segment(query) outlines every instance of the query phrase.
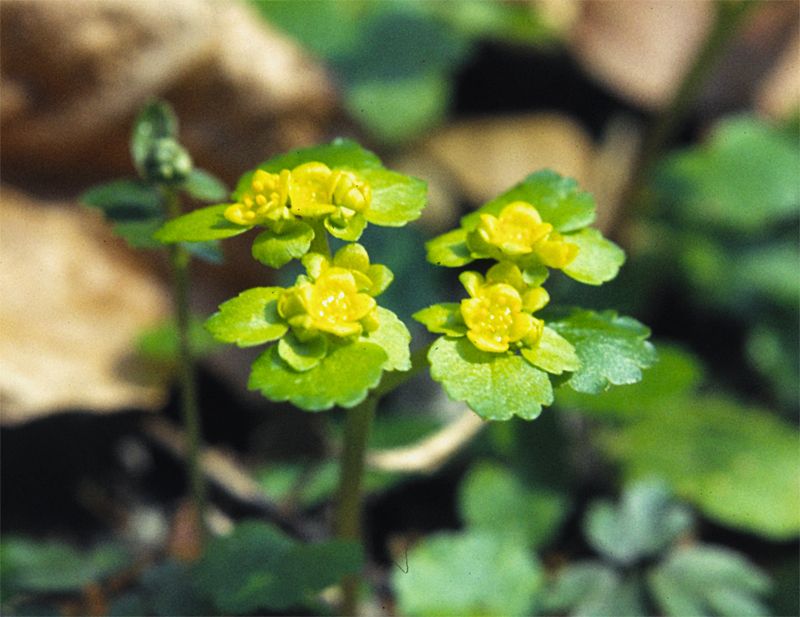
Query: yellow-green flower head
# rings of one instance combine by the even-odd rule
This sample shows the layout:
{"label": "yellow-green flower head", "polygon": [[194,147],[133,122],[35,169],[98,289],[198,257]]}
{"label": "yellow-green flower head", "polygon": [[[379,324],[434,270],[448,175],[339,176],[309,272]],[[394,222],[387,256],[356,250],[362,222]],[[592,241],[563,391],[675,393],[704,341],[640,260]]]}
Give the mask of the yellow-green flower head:
{"label": "yellow-green flower head", "polygon": [[309,162],[292,169],[292,182],[290,192],[291,210],[293,214],[306,218],[314,218],[336,213],[347,218],[358,212],[362,212],[368,208],[371,198],[370,186],[358,177],[355,173],[343,170],[332,170],[325,164],[318,162]]}
{"label": "yellow-green flower head", "polygon": [[467,237],[467,245],[474,254],[485,255],[500,260],[507,259],[518,260],[535,255],[544,265],[554,268],[562,268],[569,264],[577,255],[578,247],[564,240],[562,236],[553,230],[553,226],[543,221],[537,209],[527,202],[515,201],[504,207],[498,216],[486,213],[481,214],[478,225]]}
{"label": "yellow-green flower head", "polygon": [[489,271],[486,279],[476,272],[469,271],[461,274],[460,279],[471,298],[462,300],[460,307],[461,315],[467,327],[467,337],[480,350],[489,352],[500,353],[506,352],[512,344],[519,343],[529,347],[535,347],[541,338],[545,322],[532,316],[533,312],[543,307],[550,300],[547,292],[542,287],[526,288],[523,282],[521,273],[515,265],[507,263],[499,263]]}
{"label": "yellow-green flower head", "polygon": [[253,175],[249,190],[243,193],[238,202],[230,205],[224,212],[224,217],[234,223],[247,226],[260,225],[292,217],[288,205],[291,182],[291,173],[287,170],[283,170],[278,174],[274,174],[258,169]]}

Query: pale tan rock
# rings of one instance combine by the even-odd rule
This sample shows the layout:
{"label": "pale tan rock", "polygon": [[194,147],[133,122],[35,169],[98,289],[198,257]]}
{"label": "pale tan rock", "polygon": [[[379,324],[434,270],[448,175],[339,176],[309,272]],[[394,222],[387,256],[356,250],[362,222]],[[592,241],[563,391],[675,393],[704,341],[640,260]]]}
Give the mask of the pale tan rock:
{"label": "pale tan rock", "polygon": [[77,410],[104,414],[127,409],[156,409],[164,403],[164,386],[136,362],[133,345],[136,338],[144,329],[168,317],[170,301],[161,283],[136,261],[120,240],[114,238],[96,214],[65,203],[42,202],[6,187],[0,194],[0,410],[0,424],[16,424],[61,411]]}
{"label": "pale tan rock", "polygon": [[202,0],[6,0],[0,4],[0,57],[2,61],[2,162],[6,171],[18,175],[35,170],[40,180],[51,176],[100,177],[131,171],[127,143],[133,117],[148,97],[164,96],[174,104],[182,120],[187,145],[196,159],[222,174],[239,175],[243,162],[255,163],[275,152],[320,139],[336,102],[330,82],[321,67],[285,36],[270,28],[245,5],[237,2],[209,2]]}
{"label": "pale tan rock", "polygon": [[575,58],[590,74],[633,103],[652,109],[659,109],[671,99],[712,25],[714,17],[713,1],[707,0],[590,0],[582,4],[583,12],[570,36],[569,46]]}
{"label": "pale tan rock", "polygon": [[786,48],[777,64],[762,83],[757,99],[757,107],[759,111],[769,117],[776,119],[786,119],[800,111],[800,36],[796,35]]}
{"label": "pale tan rock", "polygon": [[588,178],[593,149],[591,138],[577,123],[563,115],[545,113],[463,121],[447,126],[431,137],[423,146],[424,150],[454,176],[468,198],[477,205],[491,199],[520,181],[529,174],[542,168],[551,168],[562,175],[575,177],[583,186]]}

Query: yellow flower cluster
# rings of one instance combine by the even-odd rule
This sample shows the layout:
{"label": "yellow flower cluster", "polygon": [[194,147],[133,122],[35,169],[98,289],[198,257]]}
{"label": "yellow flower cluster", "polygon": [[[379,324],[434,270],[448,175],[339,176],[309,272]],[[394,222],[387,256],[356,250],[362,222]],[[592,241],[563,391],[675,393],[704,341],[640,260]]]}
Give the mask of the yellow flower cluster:
{"label": "yellow flower cluster", "polygon": [[295,217],[306,218],[331,217],[335,223],[342,224],[354,215],[367,209],[371,200],[371,191],[369,185],[354,173],[346,170],[333,170],[321,162],[308,162],[291,170],[285,169],[276,174],[257,169],[254,173],[248,190],[244,191],[237,202],[228,206],[224,213],[226,219],[238,225],[267,225],[272,222]]}
{"label": "yellow flower cluster", "polygon": [[461,274],[460,279],[471,298],[461,300],[460,311],[467,328],[467,337],[480,350],[497,353],[505,352],[514,344],[535,347],[541,338],[545,323],[531,314],[544,307],[550,299],[543,287],[529,287],[524,283],[521,272],[517,266],[508,262],[502,262],[492,267],[485,278],[477,272],[468,271]]}
{"label": "yellow flower cluster", "polygon": [[481,214],[478,225],[467,235],[467,244],[472,251],[479,254],[484,253],[499,260],[508,259],[514,261],[534,256],[544,265],[553,268],[562,269],[574,260],[578,252],[577,246],[564,240],[562,236],[554,230],[552,225],[543,221],[537,209],[532,205],[523,201],[516,201],[505,206],[498,216],[486,213]]}

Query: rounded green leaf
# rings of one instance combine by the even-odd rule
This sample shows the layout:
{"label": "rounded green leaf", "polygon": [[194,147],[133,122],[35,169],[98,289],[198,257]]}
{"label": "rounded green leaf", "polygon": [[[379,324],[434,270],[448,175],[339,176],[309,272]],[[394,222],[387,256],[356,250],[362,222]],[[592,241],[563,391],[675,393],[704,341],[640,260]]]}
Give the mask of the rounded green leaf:
{"label": "rounded green leaf", "polygon": [[236,344],[241,347],[253,346],[276,340],[285,334],[288,327],[277,311],[277,298],[284,289],[277,287],[260,287],[247,290],[220,305],[219,310],[206,321],[206,329],[219,341]]}
{"label": "rounded green leaf", "polygon": [[508,536],[488,530],[471,530],[465,533],[441,533],[423,540],[408,553],[408,572],[395,569],[393,579],[400,613],[417,617],[433,617],[477,615],[486,616],[520,617],[531,614],[535,597],[543,582],[543,572],[534,555],[513,536]]}
{"label": "rounded green leaf", "polygon": [[412,316],[414,319],[426,326],[429,331],[433,333],[445,334],[456,337],[465,335],[467,331],[466,325],[463,321],[458,303],[439,303],[426,308],[419,311]]}
{"label": "rounded green leaf", "polygon": [[577,370],[580,366],[580,361],[573,346],[565,339],[549,327],[545,327],[538,345],[534,348],[523,347],[521,351],[523,357],[533,365],[552,374],[560,375],[564,372],[571,372]]}
{"label": "rounded green leaf", "polygon": [[299,340],[294,334],[290,333],[280,339],[278,346],[278,354],[290,367],[300,372],[309,370],[318,364],[326,355],[328,348],[328,342],[325,336],[318,336],[309,340],[304,342]]}
{"label": "rounded green leaf", "polygon": [[441,383],[450,398],[465,402],[481,417],[488,420],[507,420],[515,416],[530,420],[536,418],[541,412],[542,407],[553,403],[553,393],[550,379],[546,373],[534,367],[518,355],[488,353],[477,349],[465,338],[455,339],[441,336],[433,345],[428,355],[431,366],[431,377]]}
{"label": "rounded green leaf", "polygon": [[324,218],[324,226],[331,235],[341,240],[348,242],[355,242],[360,238],[367,224],[365,217],[362,214],[358,213],[340,223],[330,216]]}
{"label": "rounded green leaf", "polygon": [[364,148],[353,140],[338,138],[328,144],[300,149],[275,157],[261,164],[259,168],[272,173],[276,173],[284,169],[291,169],[308,162],[321,162],[331,168],[378,169],[382,167],[380,159],[372,152]]}
{"label": "rounded green leaf", "polygon": [[625,254],[623,250],[611,241],[603,237],[597,229],[589,228],[564,236],[565,240],[578,246],[579,251],[575,259],[564,268],[564,272],[572,278],[580,282],[593,285],[599,285],[616,277],[619,269],[625,260]]}
{"label": "rounded green leaf", "polygon": [[155,239],[167,244],[179,242],[201,242],[228,238],[242,234],[253,227],[234,224],[226,219],[223,214],[229,204],[220,204],[198,209],[169,221],[154,234]]}
{"label": "rounded green leaf", "polygon": [[646,339],[651,335],[649,329],[634,319],[617,315],[614,311],[597,312],[575,309],[566,317],[556,320],[548,320],[548,325],[573,345],[581,364],[567,383],[577,392],[598,393],[613,385],[620,385],[636,383],[642,380],[642,370],[654,364],[658,358],[655,349]]}
{"label": "rounded green leaf", "polygon": [[223,182],[211,174],[203,170],[195,168],[190,173],[188,177],[184,182],[181,188],[194,198],[202,201],[211,202],[218,202],[224,200],[230,192]]}
{"label": "rounded green leaf", "polygon": [[293,259],[298,259],[304,256],[308,251],[315,234],[309,225],[300,221],[284,221],[279,228],[273,230],[267,229],[257,236],[252,245],[252,254],[254,258],[265,265],[278,269]]}
{"label": "rounded green leaf", "polygon": [[466,229],[458,228],[434,238],[426,243],[427,255],[427,260],[435,265],[449,267],[459,267],[468,264],[474,260],[466,244],[466,237],[467,233]]}
{"label": "rounded green leaf", "polygon": [[377,307],[379,323],[379,327],[374,331],[369,333],[362,338],[365,340],[377,344],[385,351],[388,357],[383,367],[385,371],[408,371],[411,367],[410,348],[411,335],[404,323],[391,311],[382,307]]}
{"label": "rounded green leaf", "polygon": [[373,169],[355,169],[357,173],[366,180],[370,186],[372,194],[370,205],[364,214],[369,223],[392,227],[402,226],[409,222],[418,219],[427,202],[427,183],[419,179],[381,168]]}
{"label": "rounded green leaf", "polygon": [[477,211],[462,218],[462,227],[471,230],[477,225],[481,212],[496,215],[508,204],[518,200],[528,202],[537,209],[544,221],[552,224],[556,231],[563,233],[579,230],[591,224],[595,218],[595,203],[591,194],[581,191],[576,181],[570,178],[565,178],[550,170],[543,170],[530,175],[514,187],[483,206]]}
{"label": "rounded green leaf", "polygon": [[267,398],[277,402],[288,401],[300,408],[309,411],[321,411],[337,406],[348,408],[356,405],[365,399],[369,390],[379,384],[383,368],[388,358],[383,348],[373,342],[360,341],[332,348],[323,360],[313,368],[304,372],[295,371],[281,359],[276,346],[269,348],[253,363],[248,385],[249,389],[258,390]]}
{"label": "rounded green leaf", "polygon": [[162,197],[157,187],[138,180],[121,179],[93,187],[81,195],[80,201],[88,206],[100,209],[107,219],[116,222],[136,221],[157,219],[163,216]]}

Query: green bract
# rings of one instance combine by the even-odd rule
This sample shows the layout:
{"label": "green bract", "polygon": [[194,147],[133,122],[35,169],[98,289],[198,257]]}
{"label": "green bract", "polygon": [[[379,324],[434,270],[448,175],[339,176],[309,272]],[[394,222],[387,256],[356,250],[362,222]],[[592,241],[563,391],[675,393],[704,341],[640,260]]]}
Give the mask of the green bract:
{"label": "green bract", "polygon": [[331,260],[318,253],[309,253],[303,259],[306,271],[291,288],[267,287],[250,289],[222,304],[206,324],[209,331],[219,340],[244,347],[278,341],[255,361],[249,381],[249,388],[259,390],[273,401],[288,401],[311,412],[336,406],[351,407],[363,401],[370,389],[377,386],[384,371],[405,371],[411,368],[409,349],[410,335],[405,325],[390,310],[377,306],[374,297],[382,293],[392,280],[392,272],[381,264],[371,264],[366,250],[360,244],[349,244],[340,249]]}
{"label": "green bract", "polygon": [[233,202],[209,207],[170,221],[155,236],[162,242],[198,241],[229,237],[243,233],[257,226],[267,228],[254,241],[253,256],[266,265],[277,268],[307,252],[315,236],[325,230],[335,237],[350,242],[357,241],[368,223],[384,226],[401,226],[419,217],[426,200],[426,184],[422,181],[385,169],[375,155],[352,141],[339,139],[327,145],[299,150],[273,158],[242,176],[232,196]]}
{"label": "green bract", "polygon": [[[569,276],[582,283],[599,285],[614,278],[625,259],[622,250],[594,229],[586,229],[595,219],[595,204],[591,195],[579,190],[576,182],[546,169],[530,175],[514,187],[462,219],[459,228],[431,240],[427,245],[429,262],[448,267],[460,267],[480,258],[511,259],[520,266],[529,284],[541,284],[547,277],[546,266],[561,269]],[[495,245],[481,233],[481,225],[501,219],[508,208],[521,203],[534,207],[542,224],[550,227],[549,233],[542,228],[542,238],[531,237],[528,251],[503,245],[500,238]],[[564,245],[577,247],[577,256],[556,259],[543,248],[551,241]]]}

